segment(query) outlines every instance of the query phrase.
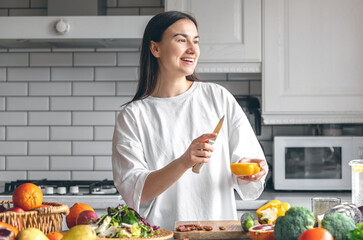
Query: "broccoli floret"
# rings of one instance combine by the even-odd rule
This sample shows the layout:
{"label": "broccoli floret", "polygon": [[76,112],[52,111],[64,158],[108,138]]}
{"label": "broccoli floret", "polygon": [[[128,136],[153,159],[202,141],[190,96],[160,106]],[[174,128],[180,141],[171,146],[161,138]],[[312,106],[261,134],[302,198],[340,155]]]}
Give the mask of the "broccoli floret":
{"label": "broccoli floret", "polygon": [[298,239],[302,232],[306,230],[314,227],[315,219],[313,212],[308,209],[304,207],[291,207],[287,212],[286,210],[285,216],[281,216],[277,218],[275,225],[274,232],[275,238],[278,240],[294,240]]}
{"label": "broccoli floret", "polygon": [[344,215],[341,213],[334,213],[324,217],[322,221],[322,227],[329,231],[332,235],[334,239],[335,240],[348,240],[348,239],[347,235],[349,231],[353,230],[356,228],[355,223],[353,219]]}

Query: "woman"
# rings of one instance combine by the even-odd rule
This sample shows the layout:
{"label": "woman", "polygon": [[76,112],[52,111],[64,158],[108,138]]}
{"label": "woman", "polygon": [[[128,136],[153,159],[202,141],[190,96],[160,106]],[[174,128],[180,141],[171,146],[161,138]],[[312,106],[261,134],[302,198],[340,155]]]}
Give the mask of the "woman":
{"label": "woman", "polygon": [[[128,206],[134,208],[152,224],[172,231],[175,221],[188,220],[229,220],[238,219],[235,204],[234,187],[243,199],[256,199],[262,193],[265,177],[268,171],[263,152],[244,113],[231,94],[224,88],[216,84],[197,81],[194,71],[199,55],[199,38],[195,19],[184,13],[171,11],[155,15],[147,25],[143,38],[140,61],[140,78],[138,88],[134,98],[122,110],[118,117],[113,140],[113,171],[115,185]],[[262,171],[250,177],[234,176],[229,167],[232,162],[258,162]],[[211,133],[223,115],[225,116],[223,125],[218,135]],[[192,173],[191,168],[198,163],[205,163],[198,174]],[[207,140],[216,138],[215,142],[212,146]]]}

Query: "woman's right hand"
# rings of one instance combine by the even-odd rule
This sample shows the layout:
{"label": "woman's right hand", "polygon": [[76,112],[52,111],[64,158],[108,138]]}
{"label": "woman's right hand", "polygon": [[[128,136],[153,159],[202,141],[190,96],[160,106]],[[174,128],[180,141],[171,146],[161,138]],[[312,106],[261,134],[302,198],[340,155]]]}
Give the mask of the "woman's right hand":
{"label": "woman's right hand", "polygon": [[215,139],[218,135],[214,133],[207,133],[209,134],[204,134],[197,138],[193,140],[186,152],[182,155],[180,159],[182,159],[186,167],[189,168],[193,167],[195,164],[200,163],[207,163],[214,149],[212,145],[207,142],[211,139]]}

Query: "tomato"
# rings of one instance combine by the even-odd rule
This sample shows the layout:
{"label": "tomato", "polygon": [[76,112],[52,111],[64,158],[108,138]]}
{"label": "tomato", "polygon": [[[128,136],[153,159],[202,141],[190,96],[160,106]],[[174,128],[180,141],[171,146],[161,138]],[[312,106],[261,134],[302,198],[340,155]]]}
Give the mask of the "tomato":
{"label": "tomato", "polygon": [[334,240],[330,232],[327,230],[323,228],[318,227],[316,228],[309,229],[305,231],[299,236],[298,240]]}

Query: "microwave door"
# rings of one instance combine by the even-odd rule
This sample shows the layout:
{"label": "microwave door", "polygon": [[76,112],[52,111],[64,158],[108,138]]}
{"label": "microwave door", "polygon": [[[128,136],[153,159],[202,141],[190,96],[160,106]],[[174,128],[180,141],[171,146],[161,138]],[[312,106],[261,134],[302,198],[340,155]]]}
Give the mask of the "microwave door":
{"label": "microwave door", "polygon": [[353,137],[353,139],[354,159],[363,159],[363,137]]}
{"label": "microwave door", "polygon": [[331,138],[327,137],[313,137],[275,137],[274,142],[274,165],[273,172],[274,186],[276,190],[349,190],[351,185],[350,168],[348,164],[352,156],[352,137]]}

